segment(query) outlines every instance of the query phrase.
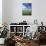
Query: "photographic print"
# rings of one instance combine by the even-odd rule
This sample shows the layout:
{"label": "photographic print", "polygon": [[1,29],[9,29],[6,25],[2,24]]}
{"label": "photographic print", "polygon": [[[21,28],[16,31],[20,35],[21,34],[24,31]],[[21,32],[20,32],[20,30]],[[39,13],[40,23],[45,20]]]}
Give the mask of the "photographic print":
{"label": "photographic print", "polygon": [[27,16],[32,15],[32,3],[22,3],[22,15],[25,16],[26,15]]}

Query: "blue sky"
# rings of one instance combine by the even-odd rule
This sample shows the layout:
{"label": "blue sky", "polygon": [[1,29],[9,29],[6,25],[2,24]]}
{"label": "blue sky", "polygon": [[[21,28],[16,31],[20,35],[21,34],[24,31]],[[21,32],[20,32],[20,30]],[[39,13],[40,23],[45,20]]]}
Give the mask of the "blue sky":
{"label": "blue sky", "polygon": [[32,9],[32,3],[23,3],[23,5],[22,3],[23,7],[27,8]]}

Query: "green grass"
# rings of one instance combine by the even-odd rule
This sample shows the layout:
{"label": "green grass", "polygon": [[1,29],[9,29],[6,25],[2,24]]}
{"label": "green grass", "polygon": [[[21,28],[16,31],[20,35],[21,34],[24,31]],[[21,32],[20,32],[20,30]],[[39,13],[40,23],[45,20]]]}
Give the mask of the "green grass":
{"label": "green grass", "polygon": [[32,15],[32,9],[23,9],[22,11],[22,15]]}

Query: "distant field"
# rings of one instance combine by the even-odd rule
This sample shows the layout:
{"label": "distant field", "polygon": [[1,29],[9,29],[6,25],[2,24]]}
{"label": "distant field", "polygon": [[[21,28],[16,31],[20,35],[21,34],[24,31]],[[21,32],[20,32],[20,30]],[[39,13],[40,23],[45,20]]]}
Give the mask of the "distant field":
{"label": "distant field", "polygon": [[22,11],[22,15],[32,15],[32,9],[23,9]]}

